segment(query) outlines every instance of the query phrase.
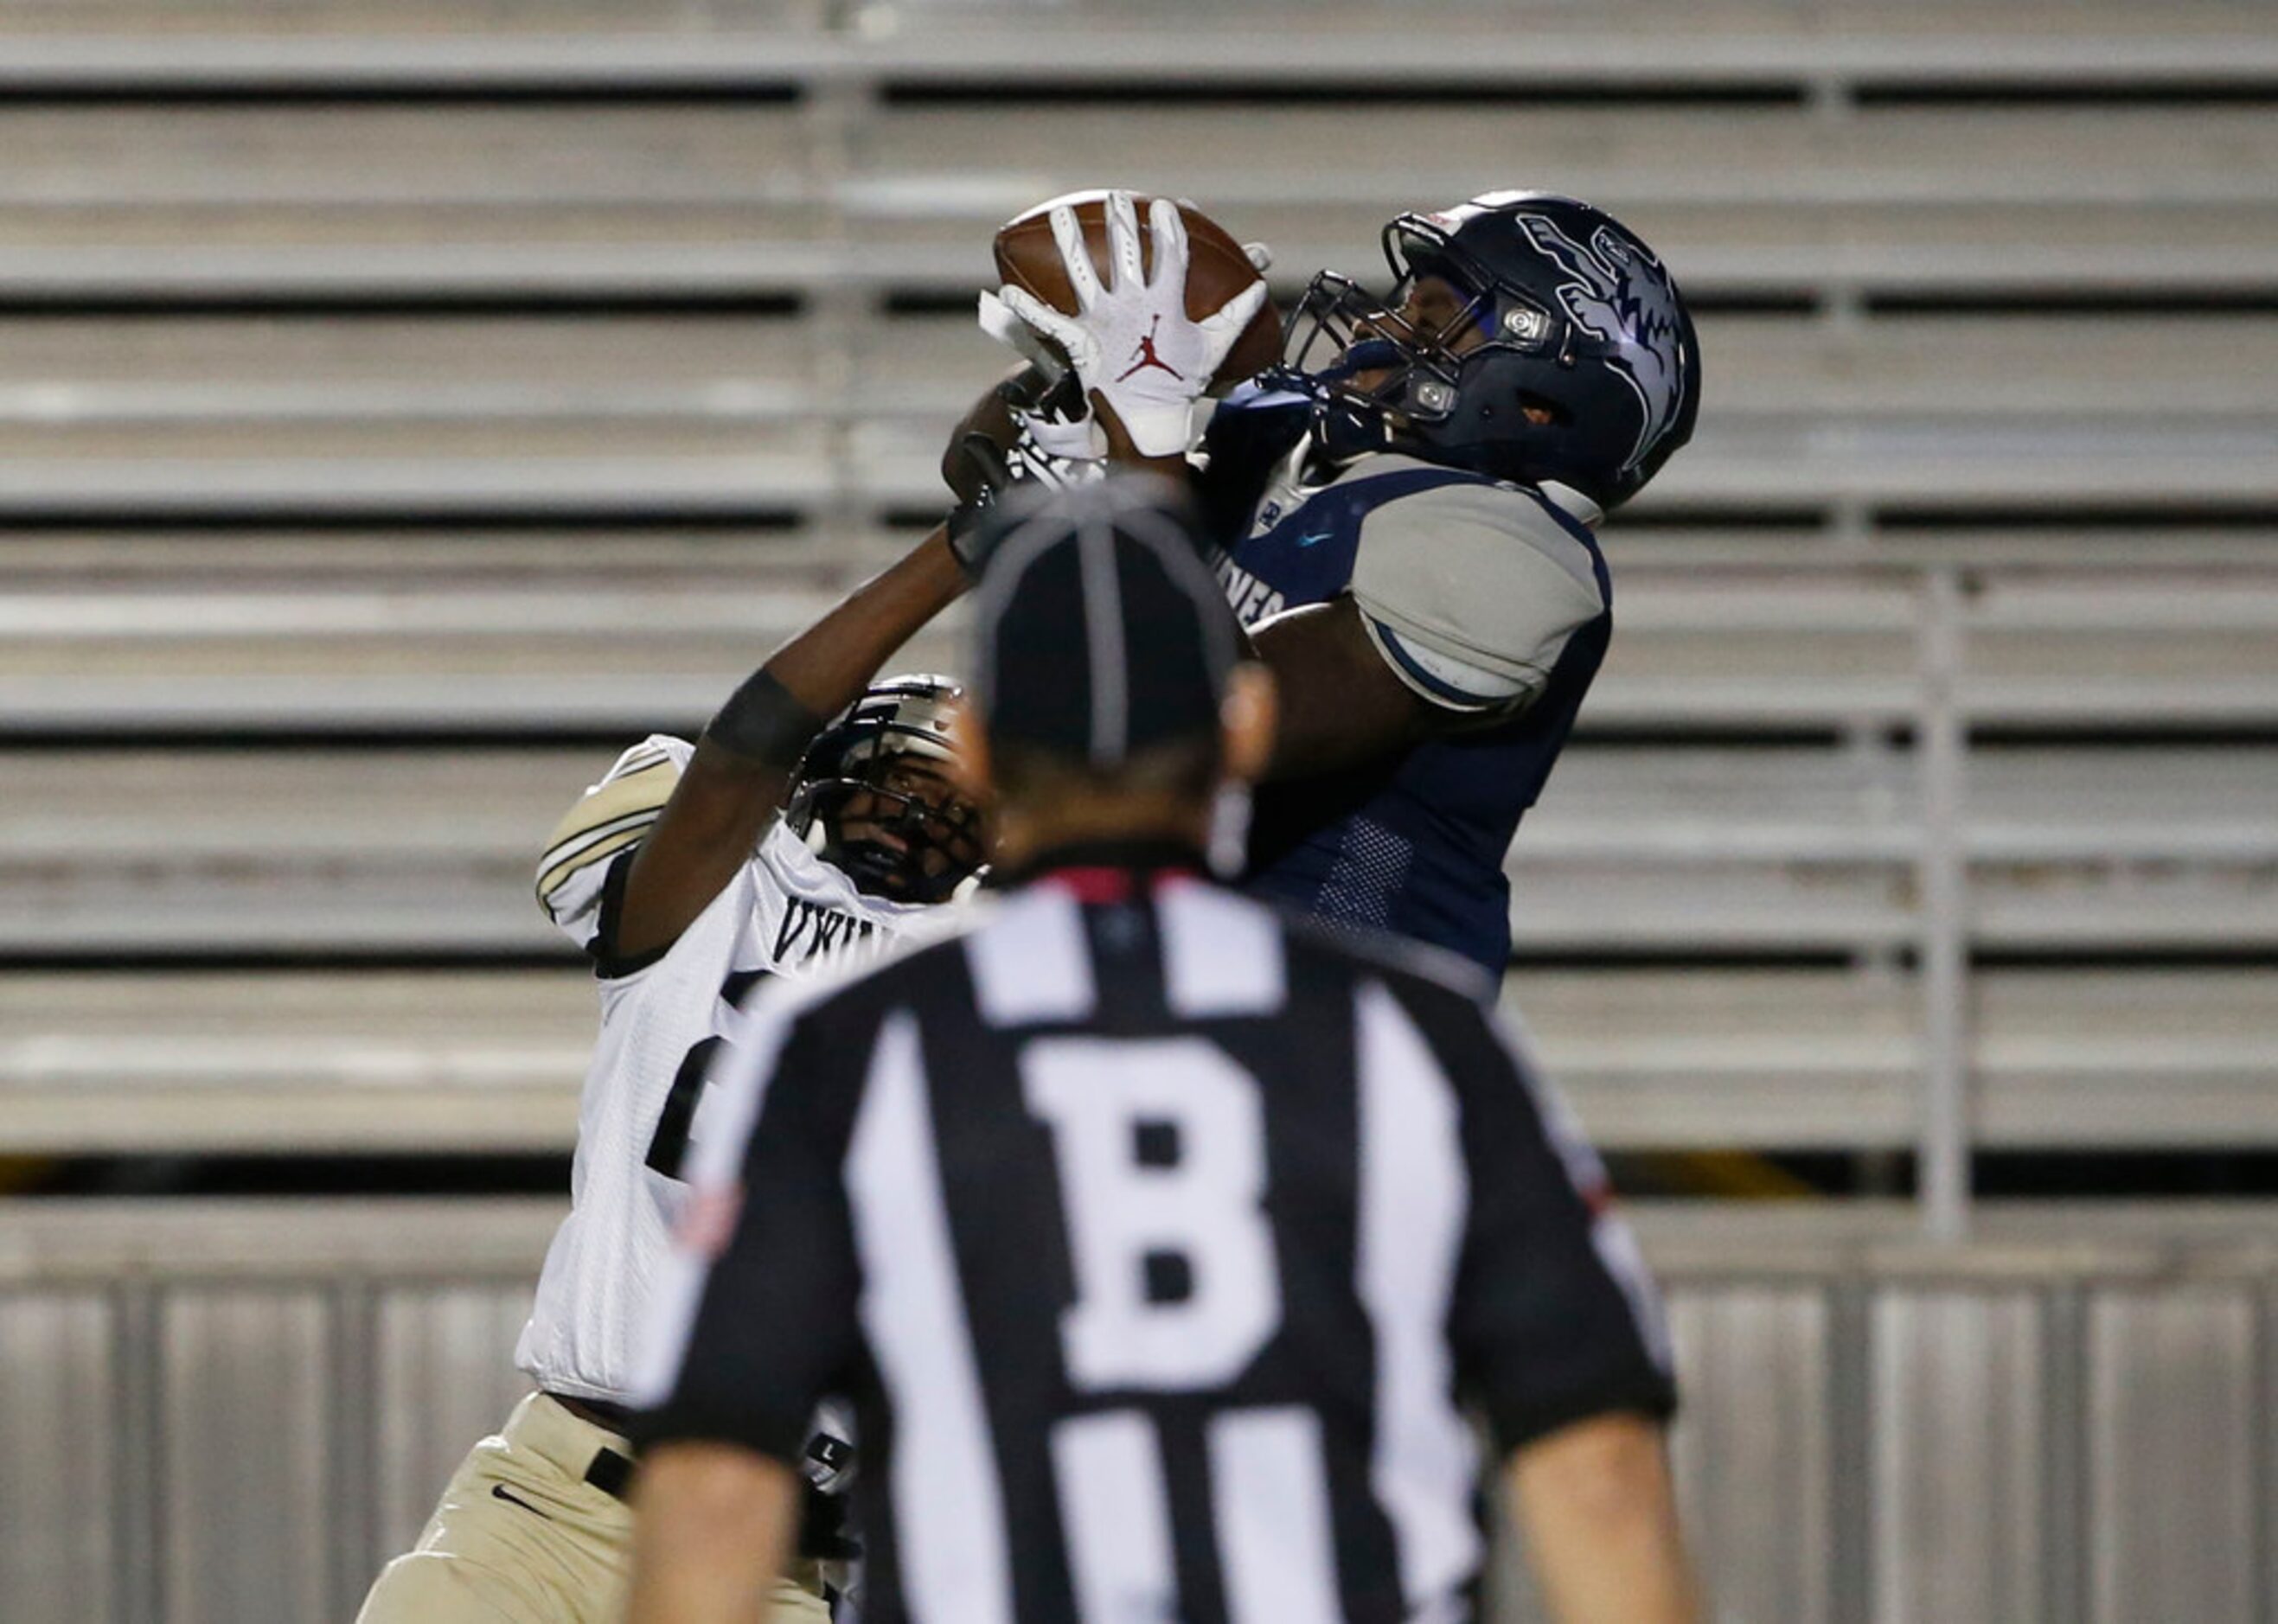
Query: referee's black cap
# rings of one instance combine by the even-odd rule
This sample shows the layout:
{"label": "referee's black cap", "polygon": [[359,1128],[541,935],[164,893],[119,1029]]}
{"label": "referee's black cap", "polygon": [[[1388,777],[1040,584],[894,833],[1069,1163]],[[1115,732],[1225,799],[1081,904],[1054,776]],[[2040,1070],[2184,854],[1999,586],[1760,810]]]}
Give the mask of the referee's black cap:
{"label": "referee's black cap", "polygon": [[1219,584],[1203,560],[1195,518],[1175,485],[1135,474],[1074,487],[1021,492],[994,513],[975,603],[973,696],[992,741],[1021,743],[1109,771],[1150,746],[1215,736],[1230,675],[1239,660],[1239,631]]}

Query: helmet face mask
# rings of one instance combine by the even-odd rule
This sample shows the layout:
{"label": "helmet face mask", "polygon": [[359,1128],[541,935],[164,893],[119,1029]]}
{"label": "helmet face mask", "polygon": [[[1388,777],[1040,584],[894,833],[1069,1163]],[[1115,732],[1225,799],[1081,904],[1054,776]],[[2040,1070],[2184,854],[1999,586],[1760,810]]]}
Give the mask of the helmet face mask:
{"label": "helmet face mask", "polygon": [[1383,244],[1395,286],[1380,300],[1349,278],[1326,272],[1315,278],[1289,320],[1278,385],[1303,392],[1316,405],[1316,444],[1334,460],[1385,449],[1524,483],[1563,483],[1609,509],[1636,492],[1690,436],[1700,394],[1698,348],[1679,294],[1647,248],[1607,216],[1571,199],[1517,192],[1493,194],[1441,215],[1403,215],[1385,227]]}
{"label": "helmet face mask", "polygon": [[948,705],[959,693],[955,685],[936,678],[898,678],[877,684],[818,736],[801,762],[784,816],[815,854],[848,875],[860,891],[898,902],[929,904],[946,901],[983,865],[986,851],[982,815],[947,771],[955,753],[947,732]]}
{"label": "helmet face mask", "polygon": [[1357,409],[1371,409],[1423,422],[1444,417],[1452,402],[1443,395],[1453,388],[1461,370],[1461,357],[1442,338],[1449,329],[1474,321],[1483,301],[1474,298],[1453,321],[1428,332],[1405,315],[1407,283],[1396,287],[1389,299],[1382,299],[1349,278],[1326,271],[1316,276],[1296,309],[1284,363],[1350,398]]}

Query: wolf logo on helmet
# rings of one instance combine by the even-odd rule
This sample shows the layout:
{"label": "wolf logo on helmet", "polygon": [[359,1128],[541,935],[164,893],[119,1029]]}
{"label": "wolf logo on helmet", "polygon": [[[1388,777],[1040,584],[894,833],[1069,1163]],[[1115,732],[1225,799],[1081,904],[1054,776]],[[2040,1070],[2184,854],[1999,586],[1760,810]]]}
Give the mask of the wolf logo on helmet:
{"label": "wolf logo on helmet", "polygon": [[[1690,437],[1701,393],[1698,345],[1680,294],[1652,250],[1617,221],[1591,205],[1552,193],[1514,191],[1489,194],[1450,209],[1401,215],[1385,227],[1382,248],[1396,284],[1386,298],[1330,271],[1317,275],[1290,321],[1283,367],[1260,381],[1311,400],[1315,444],[1332,461],[1388,450],[1527,484],[1560,484],[1609,510],[1634,495]],[[1419,325],[1407,309],[1419,286],[1441,286],[1464,302],[1443,319]]]}
{"label": "wolf logo on helmet", "polygon": [[1632,470],[1674,423],[1683,394],[1683,316],[1674,289],[1658,260],[1644,246],[1602,225],[1593,233],[1586,248],[1565,234],[1553,220],[1539,213],[1520,213],[1517,223],[1539,248],[1571,269],[1576,279],[1557,288],[1559,300],[1570,316],[1613,347],[1606,357],[1609,367],[1634,389],[1644,416],[1637,443],[1622,468]]}

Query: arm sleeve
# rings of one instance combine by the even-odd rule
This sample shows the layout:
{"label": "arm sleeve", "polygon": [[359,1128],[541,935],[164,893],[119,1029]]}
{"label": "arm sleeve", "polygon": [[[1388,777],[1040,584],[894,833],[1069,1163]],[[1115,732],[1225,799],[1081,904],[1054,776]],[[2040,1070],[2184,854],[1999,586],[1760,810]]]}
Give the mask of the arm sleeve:
{"label": "arm sleeve", "polygon": [[1436,486],[1385,503],[1364,519],[1350,586],[1372,642],[1401,680],[1433,704],[1461,713],[1521,706],[1539,694],[1571,636],[1608,607],[1589,549],[1533,495],[1503,485],[1459,483]]}
{"label": "arm sleeve", "polygon": [[692,744],[659,734],[624,751],[600,781],[589,787],[555,826],[538,865],[535,888],[539,905],[550,920],[583,949],[600,957],[605,947],[600,940],[606,880],[615,859],[635,846],[655,820],[693,751]]}
{"label": "arm sleeve", "polygon": [[819,1400],[842,1387],[860,1346],[857,1306],[859,1271],[841,1170],[852,1101],[845,1093],[860,1078],[867,1056],[836,1057],[837,1045],[795,1015],[804,1000],[794,995],[766,1000],[716,1075],[713,1110],[696,1141],[690,1204],[661,1277],[634,1385],[638,1443],[697,1439],[737,1444],[799,1468]]}
{"label": "arm sleeve", "polygon": [[1458,1088],[1471,1208],[1450,1324],[1459,1382],[1485,1413],[1504,1454],[1563,1426],[1598,1414],[1626,1410],[1664,1420],[1677,1405],[1666,1331],[1658,1297],[1626,1225],[1613,1213],[1602,1165],[1566,1119],[1562,1103],[1538,1082],[1511,1034],[1490,1013],[1473,1006],[1460,1021],[1437,1022],[1446,1069]]}

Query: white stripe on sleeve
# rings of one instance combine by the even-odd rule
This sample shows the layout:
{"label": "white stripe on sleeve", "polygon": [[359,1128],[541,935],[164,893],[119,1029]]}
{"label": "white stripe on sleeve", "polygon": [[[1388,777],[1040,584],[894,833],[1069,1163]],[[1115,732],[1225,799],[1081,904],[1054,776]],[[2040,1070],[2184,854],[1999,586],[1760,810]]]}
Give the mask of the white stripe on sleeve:
{"label": "white stripe on sleeve", "polygon": [[1511,1010],[1492,1011],[1488,1024],[1526,1089],[1546,1136],[1577,1193],[1592,1209],[1590,1233],[1593,1248],[1623,1294],[1647,1354],[1664,1373],[1674,1369],[1674,1350],[1659,1290],[1627,1224],[1603,1199],[1610,1187],[1604,1164],[1583,1132],[1565,1099],[1534,1064],[1525,1027]]}
{"label": "white stripe on sleeve", "polygon": [[1360,1154],[1357,1287],[1372,1324],[1378,1370],[1371,1484],[1395,1533],[1403,1597],[1412,1613],[1426,1613],[1469,1579],[1480,1560],[1480,1540],[1469,1510],[1477,1467],[1475,1441],[1453,1401],[1453,1371],[1444,1335],[1470,1201],[1457,1102],[1418,1031],[1381,983],[1367,983],[1357,991],[1357,1080]]}
{"label": "white stripe on sleeve", "polygon": [[949,1229],[915,1017],[905,1011],[891,1017],[882,1029],[852,1134],[846,1170],[856,1245],[863,1277],[860,1312],[891,1409],[897,1434],[890,1490],[897,1529],[904,1589],[917,1624],[1012,1624],[1013,1605],[1002,1491]]}

